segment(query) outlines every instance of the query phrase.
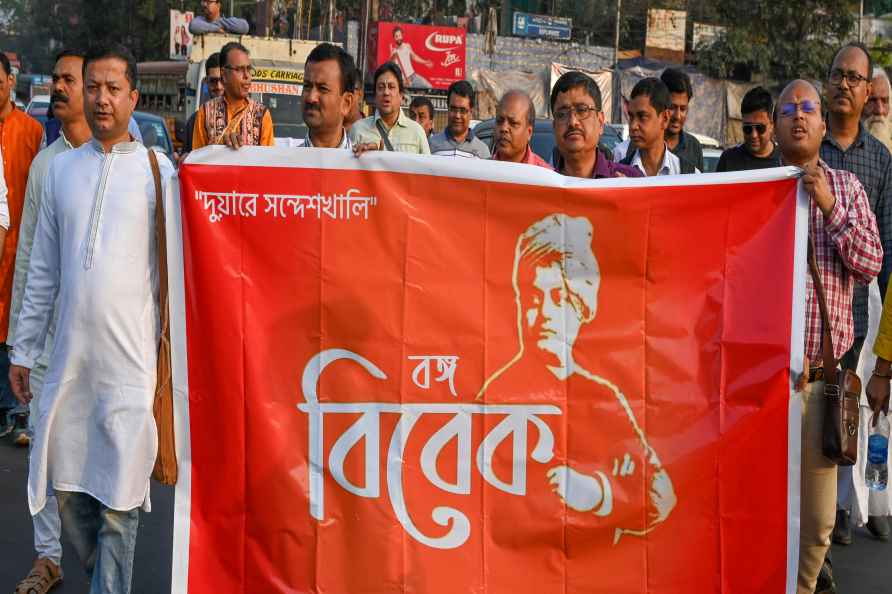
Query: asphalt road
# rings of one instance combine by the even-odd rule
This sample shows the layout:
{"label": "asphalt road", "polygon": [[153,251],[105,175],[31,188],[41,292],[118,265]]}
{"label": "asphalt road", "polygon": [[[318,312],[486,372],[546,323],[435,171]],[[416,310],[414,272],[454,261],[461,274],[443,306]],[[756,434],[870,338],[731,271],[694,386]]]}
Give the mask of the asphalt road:
{"label": "asphalt road", "polygon": [[[33,541],[31,522],[27,512],[25,489],[27,463],[25,449],[14,448],[6,439],[0,441],[0,594],[13,591],[17,582],[26,575],[33,561]],[[135,562],[133,594],[167,594],[170,588],[173,500],[173,489],[152,483],[152,513],[141,515]],[[833,547],[834,563],[839,594],[892,594],[892,543],[881,543],[873,539],[865,529],[855,528],[854,544],[847,547]],[[67,544],[63,540],[63,568],[65,577],[63,583],[53,590],[53,594],[88,594],[89,588],[85,574]]]}

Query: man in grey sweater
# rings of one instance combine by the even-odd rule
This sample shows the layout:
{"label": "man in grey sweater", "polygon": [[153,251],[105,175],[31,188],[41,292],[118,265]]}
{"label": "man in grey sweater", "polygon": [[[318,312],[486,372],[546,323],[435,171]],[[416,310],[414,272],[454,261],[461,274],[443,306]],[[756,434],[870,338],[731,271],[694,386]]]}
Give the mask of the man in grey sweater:
{"label": "man in grey sweater", "polygon": [[216,33],[247,34],[249,30],[249,26],[246,20],[235,17],[226,17],[221,14],[221,0],[202,0],[203,15],[197,16],[190,22],[189,29],[190,33],[194,35],[201,35],[211,33]]}

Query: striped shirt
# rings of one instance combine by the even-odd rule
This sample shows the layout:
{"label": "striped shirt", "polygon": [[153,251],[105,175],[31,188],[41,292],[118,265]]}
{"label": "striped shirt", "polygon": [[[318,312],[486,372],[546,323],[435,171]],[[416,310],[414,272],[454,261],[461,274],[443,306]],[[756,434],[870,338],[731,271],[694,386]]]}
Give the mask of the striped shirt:
{"label": "striped shirt", "polygon": [[[822,159],[819,164],[823,169],[832,193],[836,200],[830,215],[825,217],[813,200],[810,200],[810,232],[814,238],[816,258],[826,296],[835,358],[839,359],[852,345],[854,338],[852,310],[852,296],[855,282],[866,285],[879,273],[883,260],[883,253],[875,219],[863,187],[854,174],[830,168]],[[818,300],[809,274],[807,280],[806,325],[806,356],[814,366],[822,366],[822,324]]]}
{"label": "striped shirt", "polygon": [[[875,216],[882,247],[885,255],[878,280],[881,293],[884,296],[892,268],[892,156],[882,143],[870,135],[863,125],[859,125],[859,132],[854,142],[844,151],[827,130],[820,151],[820,157],[830,168],[851,172],[857,177],[864,189],[871,208]],[[866,337],[868,324],[868,308],[867,287],[855,287],[853,307],[855,337]]]}

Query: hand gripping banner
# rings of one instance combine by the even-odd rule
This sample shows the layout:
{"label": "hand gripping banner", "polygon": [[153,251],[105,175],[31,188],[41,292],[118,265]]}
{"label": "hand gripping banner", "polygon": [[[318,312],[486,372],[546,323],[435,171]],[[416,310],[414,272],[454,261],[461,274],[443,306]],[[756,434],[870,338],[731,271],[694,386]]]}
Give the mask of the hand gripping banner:
{"label": "hand gripping banner", "polygon": [[317,594],[653,594],[793,592],[798,551],[799,404],[790,381],[802,368],[807,201],[798,197],[794,169],[716,175],[591,181],[568,178],[533,166],[372,152],[357,159],[344,150],[210,148],[192,154],[180,170],[179,193],[168,203],[174,360],[181,472],[176,498],[173,592],[196,594],[312,593]]}

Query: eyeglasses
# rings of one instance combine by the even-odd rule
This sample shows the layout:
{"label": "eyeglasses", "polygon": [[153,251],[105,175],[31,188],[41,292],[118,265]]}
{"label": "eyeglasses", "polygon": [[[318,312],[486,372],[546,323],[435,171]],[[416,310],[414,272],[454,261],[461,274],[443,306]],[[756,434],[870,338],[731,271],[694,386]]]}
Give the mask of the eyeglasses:
{"label": "eyeglasses", "polygon": [[249,65],[245,66],[233,67],[228,65],[223,67],[225,69],[230,71],[235,72],[243,76],[246,75],[253,76],[255,73],[255,68]]}
{"label": "eyeglasses", "polygon": [[470,109],[463,107],[448,106],[448,112],[452,114],[460,115],[464,116],[470,114]]}
{"label": "eyeglasses", "polygon": [[595,113],[599,111],[594,105],[577,104],[570,107],[562,108],[554,112],[554,117],[556,121],[563,122],[569,121],[571,113],[574,114],[579,121],[583,121],[587,119]]}
{"label": "eyeglasses", "polygon": [[867,77],[863,76],[856,72],[851,71],[847,72],[843,72],[842,70],[836,69],[831,72],[829,78],[830,83],[838,87],[844,79],[845,79],[849,87],[853,88],[859,86],[862,81],[869,81]]}
{"label": "eyeglasses", "polygon": [[797,112],[801,110],[805,114],[810,114],[818,112],[820,105],[816,102],[807,99],[797,103],[791,102],[782,104],[780,107],[780,116],[784,118],[790,118],[795,116]]}
{"label": "eyeglasses", "polygon": [[766,133],[767,128],[766,124],[743,124],[742,128],[744,135],[751,135],[755,131],[758,135],[762,135]]}

